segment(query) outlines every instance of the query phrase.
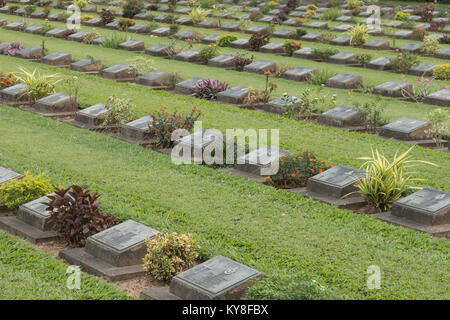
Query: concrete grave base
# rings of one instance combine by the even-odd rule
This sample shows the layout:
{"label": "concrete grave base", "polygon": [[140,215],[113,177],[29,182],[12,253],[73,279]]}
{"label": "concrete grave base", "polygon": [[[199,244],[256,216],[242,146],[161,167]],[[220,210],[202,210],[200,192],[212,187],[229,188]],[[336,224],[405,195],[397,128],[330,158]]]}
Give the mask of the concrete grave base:
{"label": "concrete grave base", "polygon": [[180,300],[182,299],[173,294],[169,291],[169,287],[164,287],[160,288],[155,288],[147,290],[142,291],[140,295],[140,298],[146,300]]}
{"label": "concrete grave base", "polygon": [[14,216],[9,216],[7,217],[0,217],[0,228],[12,234],[26,239],[33,243],[40,243],[55,240],[59,238],[58,234],[54,231],[43,231],[36,228],[18,219]]}
{"label": "concrete grave base", "polygon": [[302,188],[288,189],[285,190],[293,193],[300,194],[307,198],[310,198],[317,201],[331,205],[334,205],[341,209],[357,210],[365,206],[366,204],[365,200],[361,197],[356,195],[343,198],[339,199],[337,198],[329,197],[325,195],[309,191],[306,190],[306,187]]}
{"label": "concrete grave base", "polygon": [[382,221],[390,223],[394,225],[401,226],[421,232],[430,234],[434,236],[443,238],[450,239],[450,224],[438,225],[423,225],[411,220],[396,216],[392,215],[391,212],[385,212],[383,213],[375,214],[371,216]]}
{"label": "concrete grave base", "polygon": [[238,170],[234,168],[222,168],[218,170],[222,172],[235,175],[249,180],[261,183],[264,182],[264,177],[259,175],[250,173],[243,171]]}
{"label": "concrete grave base", "polygon": [[102,260],[86,252],[84,248],[75,248],[73,249],[63,250],[59,252],[59,257],[63,259],[71,265],[79,265],[86,272],[97,276],[104,277],[111,281],[124,280],[144,275],[146,272],[143,268],[142,264],[121,267],[117,267]]}

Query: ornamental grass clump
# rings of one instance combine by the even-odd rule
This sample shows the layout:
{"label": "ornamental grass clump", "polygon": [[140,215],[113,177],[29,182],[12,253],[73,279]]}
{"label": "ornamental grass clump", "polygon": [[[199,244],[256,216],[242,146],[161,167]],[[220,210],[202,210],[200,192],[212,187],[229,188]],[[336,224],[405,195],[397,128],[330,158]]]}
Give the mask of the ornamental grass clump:
{"label": "ornamental grass clump", "polygon": [[334,166],[327,164],[327,162],[318,160],[316,155],[311,152],[304,151],[303,153],[299,154],[282,155],[280,158],[278,171],[273,175],[264,177],[264,182],[269,185],[279,188],[287,189],[305,186],[309,177],[319,174]]}
{"label": "ornamental grass clump", "polygon": [[36,176],[33,176],[30,171],[25,171],[23,179],[14,179],[2,184],[0,187],[0,204],[4,205],[8,208],[14,210],[18,209],[22,205],[51,193],[54,189],[49,179],[47,179],[43,173]]}
{"label": "ornamental grass clump", "polygon": [[24,83],[27,87],[27,95],[28,93],[30,103],[33,104],[35,101],[55,93],[55,85],[61,80],[53,80],[59,77],[59,74],[47,75],[42,74],[36,69],[30,71],[24,68],[20,68],[21,72],[21,76],[18,77],[19,80]]}
{"label": "ornamental grass clump", "polygon": [[176,109],[172,114],[166,112],[167,108],[163,108],[149,115],[152,119],[149,125],[148,133],[156,139],[156,146],[162,148],[169,148],[174,146],[174,132],[180,130],[191,132],[195,123],[202,114],[202,112],[194,106],[189,114],[177,113]]}
{"label": "ornamental grass clump", "polygon": [[194,266],[196,260],[198,256],[198,252],[199,248],[192,234],[182,234],[180,235],[175,232],[171,233],[157,234],[151,239],[146,239],[147,253],[143,260],[143,267],[150,275],[159,280],[165,281],[169,281],[178,274]]}
{"label": "ornamental grass clump", "polygon": [[53,225],[53,230],[58,232],[71,246],[84,246],[87,238],[95,234],[112,227],[116,220],[113,216],[102,214],[99,209],[101,204],[97,202],[99,195],[93,194],[89,191],[87,186],[72,185],[64,189],[57,187],[53,194],[48,196],[49,201],[42,203],[48,207],[45,209],[51,213],[50,221]]}
{"label": "ornamental grass clump", "polygon": [[388,211],[391,208],[393,203],[397,201],[413,189],[422,189],[411,185],[413,182],[422,180],[424,179],[414,178],[414,172],[410,171],[411,168],[418,164],[436,165],[430,162],[421,160],[411,160],[408,154],[414,148],[412,147],[400,155],[395,154],[393,159],[389,160],[376,149],[374,153],[372,149],[372,156],[358,158],[366,161],[361,167],[365,170],[365,176],[357,184],[358,190],[352,193],[360,194],[370,207],[380,212]]}
{"label": "ornamental grass clump", "polygon": [[357,25],[348,31],[346,32],[350,37],[350,45],[352,46],[359,47],[366,43],[368,39],[368,28],[366,24],[357,24]]}
{"label": "ornamental grass clump", "polygon": [[207,79],[197,83],[193,94],[191,95],[197,98],[208,100],[217,100],[217,94],[220,92],[227,90],[229,87],[228,83],[221,82],[218,80],[211,80]]}

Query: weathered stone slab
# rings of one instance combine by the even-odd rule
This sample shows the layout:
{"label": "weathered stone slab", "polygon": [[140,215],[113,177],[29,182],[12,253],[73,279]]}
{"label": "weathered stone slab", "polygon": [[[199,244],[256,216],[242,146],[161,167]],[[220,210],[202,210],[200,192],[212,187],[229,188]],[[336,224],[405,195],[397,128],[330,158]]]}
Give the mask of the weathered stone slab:
{"label": "weathered stone slab", "polygon": [[175,11],[175,12],[179,14],[186,15],[184,14],[189,14],[191,11],[191,9],[189,8],[181,8]]}
{"label": "weathered stone slab", "polygon": [[217,256],[174,277],[170,286],[170,292],[175,295],[186,300],[211,300],[238,299],[242,297],[246,290],[251,284],[250,280],[254,279],[261,276],[260,272],[222,256]]}
{"label": "weathered stone slab", "polygon": [[[208,154],[212,157],[212,162],[214,157],[215,156],[211,156],[211,152],[218,146],[224,151],[224,147],[225,137],[221,134],[215,131],[209,130],[202,130],[186,136],[178,140],[176,147],[172,150],[172,154],[180,158],[189,163],[202,164],[205,159],[203,158],[204,150],[208,148],[207,152],[210,151]],[[226,159],[222,159],[222,163],[218,163],[222,165],[225,160]]]}
{"label": "weathered stone slab", "polygon": [[330,44],[335,45],[346,46],[350,44],[350,37],[345,35],[344,36],[340,36],[331,40],[330,43]]}
{"label": "weathered stone slab", "polygon": [[151,31],[151,34],[155,36],[161,37],[165,37],[170,35],[170,28],[166,27],[162,27]]}
{"label": "weathered stone slab", "polygon": [[145,239],[152,238],[161,232],[132,220],[128,220],[124,222],[98,233],[87,238],[85,250],[88,253],[115,266],[120,267],[142,264],[142,260],[146,253]]}
{"label": "weathered stone slab", "polygon": [[112,30],[117,30],[119,27],[119,21],[115,20],[117,21],[113,21],[105,25],[105,28]]}
{"label": "weathered stone slab", "polygon": [[35,111],[39,113],[46,114],[55,114],[53,115],[75,113],[78,109],[78,105],[76,97],[69,95],[65,93],[57,93],[37,100],[34,106]]}
{"label": "weathered stone slab", "polygon": [[87,6],[83,8],[80,10],[83,12],[93,13],[97,13],[97,9],[96,6]]}
{"label": "weathered stone slab", "polygon": [[352,22],[353,18],[350,16],[342,16],[337,18],[336,17],[335,21],[342,22]]}
{"label": "weathered stone slab", "polygon": [[121,126],[121,134],[120,138],[126,141],[139,144],[147,144],[151,142],[151,138],[148,132],[148,129],[152,122],[152,118],[148,115],[146,116],[130,122]]}
{"label": "weathered stone slab", "polygon": [[107,68],[102,71],[102,76],[108,79],[116,80],[121,81],[130,81],[134,79],[135,75],[128,65],[123,64],[120,64]]}
{"label": "weathered stone slab", "polygon": [[166,23],[170,22],[171,17],[169,15],[163,14],[164,15],[159,15],[154,18],[153,20],[157,22],[164,23]]}
{"label": "weathered stone slab", "polygon": [[262,34],[266,34],[268,31],[267,27],[263,26],[253,26],[253,27],[246,29],[245,32],[246,33],[252,34],[257,33]]}
{"label": "weathered stone slab", "polygon": [[276,63],[267,61],[257,61],[247,65],[244,67],[244,71],[262,74],[267,71],[272,72],[272,73],[276,71]]}
{"label": "weathered stone slab", "polygon": [[102,22],[101,18],[95,18],[91,19],[85,22],[84,24],[88,26],[94,27],[103,25],[103,20]]}
{"label": "weathered stone slab", "polygon": [[223,68],[229,68],[234,66],[234,64],[236,57],[232,55],[227,54],[223,54],[209,60],[208,63],[209,66],[211,66]]}
{"label": "weathered stone slab", "polygon": [[32,25],[34,26],[27,27],[24,31],[24,32],[32,34],[41,34],[44,27],[41,25]]}
{"label": "weathered stone slab", "polygon": [[248,88],[243,86],[238,86],[234,87],[218,93],[217,96],[217,100],[220,102],[232,104],[242,104],[244,101],[245,97],[247,97],[248,93]]}
{"label": "weathered stone slab", "polygon": [[241,31],[240,24],[238,23],[229,23],[221,27],[222,30],[233,32]]}
{"label": "weathered stone slab", "polygon": [[298,67],[287,71],[283,74],[283,78],[296,81],[307,81],[310,77],[312,74],[316,72],[316,69],[302,67]]}
{"label": "weathered stone slab", "polygon": [[374,95],[375,94],[379,94],[384,96],[395,97],[403,97],[404,95],[403,93],[409,92],[412,93],[413,89],[412,85],[408,83],[402,82],[389,81],[375,87],[373,90]]}
{"label": "weathered stone slab", "polygon": [[47,14],[45,12],[41,11],[36,11],[32,13],[31,13],[30,17],[33,18],[43,19],[46,18]]}
{"label": "weathered stone slab", "polygon": [[328,29],[328,23],[326,22],[313,22],[309,24],[305,27],[316,29]]}
{"label": "weathered stone slab", "polygon": [[134,15],[133,19],[146,20],[151,20],[153,17],[151,13],[147,12],[143,12],[139,13],[135,15]]}
{"label": "weathered stone slab", "polygon": [[284,29],[279,29],[281,30],[277,30],[273,33],[273,37],[284,38],[290,38],[294,36],[295,35],[295,31],[294,30]]}
{"label": "weathered stone slab", "polygon": [[[272,23],[273,17],[269,16],[266,16],[260,19],[258,19],[258,22],[263,23]],[[293,25],[291,20],[287,20],[288,24],[284,24],[287,25]]]}
{"label": "weathered stone slab", "polygon": [[92,42],[93,45],[101,45],[105,42],[103,41],[106,41],[107,37],[103,36],[102,36],[98,38],[97,38],[94,40]]}
{"label": "weathered stone slab", "polygon": [[439,65],[435,64],[426,63],[422,63],[418,65],[411,68],[408,72],[408,74],[412,75],[421,76],[419,77],[432,76],[433,74],[433,70]]}
{"label": "weathered stone slab", "polygon": [[82,42],[84,38],[90,34],[89,32],[76,32],[76,33],[69,35],[67,39],[70,40],[80,42]]}
{"label": "weathered stone slab", "polygon": [[450,224],[450,194],[445,192],[428,188],[423,188],[423,189],[399,200],[394,203],[391,212],[392,215],[415,221],[415,222],[426,225],[437,225]]}
{"label": "weathered stone slab", "polygon": [[197,33],[193,31],[187,30],[175,35],[175,39],[176,38],[180,40],[185,40],[189,39],[192,40],[200,38],[198,34],[199,33]]}
{"label": "weathered stone slab", "polygon": [[258,149],[254,150],[243,156],[237,159],[237,163],[234,167],[238,170],[252,174],[259,175],[268,175],[275,174],[277,171],[280,157],[289,155],[291,153],[287,151],[279,150],[269,147],[265,147]]}
{"label": "weathered stone slab", "polygon": [[218,26],[218,22],[215,20],[206,20],[197,24],[197,26],[204,28],[217,28]]}
{"label": "weathered stone slab", "polygon": [[92,72],[96,73],[100,70],[102,66],[102,62],[98,59],[87,58],[71,63],[71,64],[70,68],[73,70],[86,73],[90,73]]}
{"label": "weathered stone slab", "polygon": [[206,37],[201,40],[202,43],[205,44],[214,44],[218,41],[216,40],[221,36],[217,35],[210,35]]}
{"label": "weathered stone slab", "polygon": [[400,30],[393,34],[394,39],[395,38],[402,39],[411,39],[413,34],[413,32],[409,30]]}
{"label": "weathered stone slab", "polygon": [[187,17],[182,17],[178,19],[174,22],[177,24],[182,25],[193,25],[193,20],[191,18]]}
{"label": "weathered stone slab", "polygon": [[400,140],[419,140],[428,138],[425,132],[430,126],[424,121],[406,118],[402,118],[381,127],[379,133],[381,136],[390,137]]}
{"label": "weathered stone slab", "polygon": [[27,92],[27,88],[26,84],[22,83],[20,83],[13,86],[0,90],[0,101],[1,101],[6,104],[11,106],[15,106],[29,103],[29,97]]}
{"label": "weathered stone slab", "polygon": [[284,100],[280,97],[272,100],[267,103],[264,107],[264,111],[277,114],[282,114],[286,112],[287,110],[287,105],[290,103],[294,107],[300,106],[302,102],[301,99],[295,96],[290,96],[289,95],[288,100]]}
{"label": "weathered stone slab", "polygon": [[71,64],[72,60],[72,57],[70,53],[58,52],[54,53],[46,56],[42,58],[42,63],[54,66],[63,67],[67,67]]}
{"label": "weathered stone slab", "polygon": [[319,41],[322,37],[323,36],[319,33],[313,32],[305,34],[301,38],[301,40],[308,41]]}
{"label": "weathered stone slab", "polygon": [[128,29],[128,32],[135,33],[145,34],[149,32],[149,29],[147,25],[141,24],[136,24],[132,26],[131,25]]}
{"label": "weathered stone slab", "polygon": [[348,89],[356,89],[362,85],[362,77],[360,76],[348,74],[340,74],[331,78],[326,81],[326,85],[333,88]]}
{"label": "weathered stone slab", "polygon": [[437,52],[436,56],[437,58],[446,59],[450,59],[450,48],[446,48],[442,50],[438,52]]}
{"label": "weathered stone slab", "polygon": [[309,178],[307,184],[307,191],[313,193],[336,199],[340,199],[350,193],[357,190],[355,185],[364,175],[364,171],[340,165],[338,165],[319,174]]}
{"label": "weathered stone slab", "polygon": [[350,127],[361,126],[361,113],[358,109],[345,106],[339,106],[320,114],[317,120],[320,124],[338,127]]}
{"label": "weathered stone slab", "polygon": [[204,80],[205,79],[199,78],[193,78],[186,80],[176,84],[175,88],[175,92],[176,91],[183,94],[191,94],[195,91],[197,84],[198,83]]}
{"label": "weathered stone slab", "polygon": [[249,39],[238,39],[236,40],[231,42],[230,45],[231,48],[240,49],[249,49],[250,47],[249,43]]}
{"label": "weathered stone slab", "polygon": [[170,75],[169,73],[164,71],[155,70],[151,72],[137,77],[136,82],[141,85],[152,87],[160,87],[164,86],[164,82],[168,79]]}
{"label": "weathered stone slab", "polygon": [[403,51],[407,51],[412,53],[416,53],[420,51],[420,45],[413,43],[409,43],[411,44],[407,44],[399,48],[399,50]]}
{"label": "weathered stone slab", "polygon": [[26,28],[26,24],[22,22],[12,22],[14,23],[10,23],[3,27],[6,28],[4,29],[18,31],[22,31]]}
{"label": "weathered stone slab", "polygon": [[174,51],[172,47],[168,45],[160,44],[159,44],[152,47],[146,49],[145,52],[146,54],[154,56],[165,57],[170,56],[174,54]]}
{"label": "weathered stone slab", "polygon": [[33,47],[29,47],[24,49],[23,49],[15,53],[15,57],[18,57],[24,59],[33,60],[37,60],[42,58],[43,56],[43,52],[41,48]]}
{"label": "weathered stone slab", "polygon": [[99,103],[92,106],[78,111],[75,116],[75,123],[74,124],[87,129],[94,129],[100,127],[104,120],[102,116],[108,112],[103,103]]}
{"label": "weathered stone slab", "polygon": [[333,31],[340,32],[345,32],[353,28],[353,26],[348,24],[341,24],[343,25],[336,26],[333,30]]}
{"label": "weathered stone slab", "polygon": [[313,58],[314,54],[314,49],[310,47],[305,47],[298,50],[293,53],[293,57],[305,59],[309,59]]}
{"label": "weathered stone slab", "polygon": [[393,21],[386,24],[386,26],[394,28],[399,28],[403,27],[405,23],[401,21]]}
{"label": "weathered stone slab", "polygon": [[425,97],[424,102],[424,103],[446,107],[450,107],[450,89],[442,89],[440,90],[435,92]]}
{"label": "weathered stone slab", "polygon": [[265,53],[276,54],[280,54],[284,53],[283,44],[281,43],[269,43],[261,47],[259,51]]}
{"label": "weathered stone slab", "polygon": [[188,62],[192,62],[196,61],[199,55],[199,52],[195,50],[186,50],[188,51],[183,51],[175,55],[175,57],[174,57],[176,60]]}
{"label": "weathered stone slab", "polygon": [[[282,22],[282,25],[287,26],[291,26],[293,27],[298,26],[299,20],[298,22],[298,18],[291,18]],[[270,21],[263,21],[268,23],[272,22],[272,17],[268,17]],[[263,22],[260,18],[259,22]]]}
{"label": "weathered stone slab", "polygon": [[14,179],[19,179],[23,178],[23,175],[15,172],[7,168],[1,167],[0,168],[0,185]]}
{"label": "weathered stone slab", "polygon": [[51,37],[62,38],[66,32],[67,30],[68,29],[60,28],[55,28],[45,33],[46,38],[47,37]]}
{"label": "weathered stone slab", "polygon": [[130,40],[120,44],[118,48],[121,49],[129,51],[143,51],[144,49],[144,41],[136,40]]}
{"label": "weathered stone slab", "polygon": [[368,42],[363,45],[363,48],[367,49],[380,50],[388,50],[390,49],[390,45],[389,41],[381,40],[373,40],[369,42]]}
{"label": "weathered stone slab", "polygon": [[356,63],[356,58],[355,54],[348,52],[341,52],[329,57],[329,63],[344,64],[352,64]]}
{"label": "weathered stone slab", "polygon": [[19,207],[16,215],[17,219],[18,219],[42,231],[49,231],[52,227],[52,223],[50,222],[51,212],[46,210],[47,206],[41,203],[44,202],[48,202],[50,199],[45,196],[29,202]]}

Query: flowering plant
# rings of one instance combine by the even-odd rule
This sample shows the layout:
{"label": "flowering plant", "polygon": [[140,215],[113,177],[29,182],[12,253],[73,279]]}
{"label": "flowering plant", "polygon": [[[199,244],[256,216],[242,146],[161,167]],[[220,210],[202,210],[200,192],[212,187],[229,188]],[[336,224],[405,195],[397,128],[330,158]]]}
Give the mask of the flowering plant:
{"label": "flowering plant", "polygon": [[121,30],[125,30],[125,32],[128,28],[129,27],[135,24],[135,22],[131,20],[122,18],[119,21],[119,29]]}
{"label": "flowering plant", "polygon": [[152,119],[149,125],[149,129],[148,130],[149,134],[155,137],[157,141],[156,143],[158,147],[164,148],[168,148],[173,147],[174,141],[171,141],[175,130],[183,129],[191,132],[195,121],[202,115],[202,112],[194,106],[189,114],[187,115],[181,113],[177,113],[176,109],[172,114],[171,114],[166,111],[167,108],[163,108],[149,115]]}
{"label": "flowering plant", "polygon": [[300,49],[302,45],[302,42],[300,42],[292,40],[288,40],[284,42],[283,47],[283,48],[285,52],[288,56],[292,56],[294,52],[295,51]]}
{"label": "flowering plant", "polygon": [[19,83],[14,74],[11,73],[5,74],[2,72],[0,74],[0,89],[2,89],[10,87],[15,85]]}
{"label": "flowering plant", "polygon": [[305,151],[300,154],[281,155],[278,170],[274,175],[265,177],[264,180],[266,184],[272,185],[278,188],[292,188],[305,186],[309,177],[319,174],[333,166],[326,163],[326,161],[319,161],[314,153]]}
{"label": "flowering plant", "polygon": [[265,71],[264,74],[266,77],[266,85],[264,90],[259,90],[251,88],[249,88],[247,97],[244,98],[244,103],[250,105],[252,105],[260,103],[264,103],[264,104],[268,102],[272,96],[272,92],[278,88],[278,87],[275,83],[269,82],[269,77],[273,74],[269,71]]}
{"label": "flowering plant", "polygon": [[5,55],[14,56],[16,53],[17,52],[24,49],[24,48],[20,43],[16,42],[12,42],[4,49],[2,53]]}

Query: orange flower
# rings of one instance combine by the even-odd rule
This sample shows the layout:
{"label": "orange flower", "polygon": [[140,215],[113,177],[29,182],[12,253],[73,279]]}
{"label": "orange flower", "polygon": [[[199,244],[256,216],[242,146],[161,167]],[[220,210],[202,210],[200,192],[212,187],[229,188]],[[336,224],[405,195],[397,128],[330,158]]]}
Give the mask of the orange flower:
{"label": "orange flower", "polygon": [[332,165],[327,166],[330,168],[331,168],[334,166]]}
{"label": "orange flower", "polygon": [[268,176],[264,178],[264,181],[266,181],[270,179],[270,177]]}
{"label": "orange flower", "polygon": [[293,178],[297,177],[296,176],[295,173],[292,173],[291,176]]}
{"label": "orange flower", "polygon": [[324,171],[321,169],[320,168],[319,173],[322,173]]}
{"label": "orange flower", "polygon": [[309,158],[310,162],[315,162],[315,159],[311,158],[310,159]]}
{"label": "orange flower", "polygon": [[314,169],[311,169],[311,172],[314,173]]}

